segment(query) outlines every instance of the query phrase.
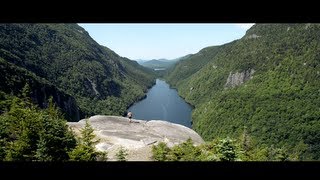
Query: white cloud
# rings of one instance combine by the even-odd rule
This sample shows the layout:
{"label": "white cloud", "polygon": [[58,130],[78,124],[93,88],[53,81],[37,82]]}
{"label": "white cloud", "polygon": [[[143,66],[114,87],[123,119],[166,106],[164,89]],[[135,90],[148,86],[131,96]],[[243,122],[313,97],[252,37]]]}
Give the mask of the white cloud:
{"label": "white cloud", "polygon": [[243,23],[241,24],[235,24],[236,26],[246,30],[253,26],[255,24],[253,23]]}

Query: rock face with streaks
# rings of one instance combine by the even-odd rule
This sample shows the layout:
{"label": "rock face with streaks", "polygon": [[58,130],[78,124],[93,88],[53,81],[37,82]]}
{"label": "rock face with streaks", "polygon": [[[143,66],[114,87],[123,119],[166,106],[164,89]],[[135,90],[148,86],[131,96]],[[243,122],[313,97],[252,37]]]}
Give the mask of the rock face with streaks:
{"label": "rock face with streaks", "polygon": [[[116,116],[107,116],[97,115],[89,118],[89,124],[95,129],[94,132],[100,141],[96,146],[97,150],[108,152],[108,161],[116,160],[115,154],[120,150],[120,146],[128,150],[127,160],[131,161],[150,161],[152,156],[151,149],[152,145],[155,145],[160,142],[165,142],[170,147],[183,142],[190,138],[191,138],[196,146],[204,142],[202,138],[197,133],[191,129],[181,125],[159,120],[146,121],[133,119],[133,123],[129,123],[128,118]],[[85,126],[85,119],[78,122],[68,122],[68,125],[74,130],[76,134],[79,134],[79,130]]]}
{"label": "rock face with streaks", "polygon": [[239,72],[234,73],[230,72],[229,77],[228,75],[227,81],[225,85],[225,87],[233,87],[231,88],[238,86],[242,84],[246,81],[252,79],[253,75],[255,71],[254,69],[250,69],[245,71],[239,73]]}

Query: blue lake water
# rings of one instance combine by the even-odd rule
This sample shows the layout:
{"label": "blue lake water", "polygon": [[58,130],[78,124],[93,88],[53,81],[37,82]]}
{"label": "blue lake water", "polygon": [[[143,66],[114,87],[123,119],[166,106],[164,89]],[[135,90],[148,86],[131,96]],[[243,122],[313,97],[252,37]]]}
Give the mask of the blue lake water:
{"label": "blue lake water", "polygon": [[155,84],[148,92],[146,98],[136,103],[129,108],[128,111],[132,111],[134,119],[151,120],[163,120],[183,125],[187,127],[191,128],[191,117],[192,107],[188,104],[180,97],[175,89],[171,89],[165,81],[157,79]]}

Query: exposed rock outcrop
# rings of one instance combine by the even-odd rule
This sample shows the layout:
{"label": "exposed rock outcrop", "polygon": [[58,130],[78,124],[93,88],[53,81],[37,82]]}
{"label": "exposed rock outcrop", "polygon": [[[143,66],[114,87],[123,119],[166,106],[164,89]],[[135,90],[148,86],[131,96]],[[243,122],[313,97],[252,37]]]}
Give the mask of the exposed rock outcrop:
{"label": "exposed rock outcrop", "polygon": [[100,94],[96,88],[97,86],[93,81],[88,78],[87,79],[90,83],[93,90],[96,96],[99,95],[100,95]]}
{"label": "exposed rock outcrop", "polygon": [[47,81],[39,77],[34,74],[29,72],[23,68],[17,66],[11,63],[6,62],[0,59],[0,72],[3,72],[0,77],[0,90],[8,94],[18,95],[26,84],[28,84],[30,88],[30,96],[33,102],[41,108],[48,108],[48,101],[49,97],[53,97],[53,102],[60,108],[65,115],[65,118],[69,121],[79,121],[83,116],[83,112],[79,108],[76,102],[75,98],[54,86]]}
{"label": "exposed rock outcrop", "polygon": [[239,73],[239,72],[234,73],[230,72],[225,85],[226,88],[230,87],[234,87],[238,86],[242,84],[246,81],[252,78],[252,74],[253,75],[255,71],[254,69],[250,69],[245,71]]}
{"label": "exposed rock outcrop", "polygon": [[[89,118],[89,122],[94,129],[94,132],[100,141],[95,147],[99,150],[108,152],[108,161],[116,160],[115,154],[118,152],[121,146],[128,150],[128,161],[150,161],[152,155],[151,150],[151,146],[160,142],[165,142],[170,147],[185,141],[190,137],[196,146],[204,142],[202,138],[197,133],[191,129],[181,125],[159,120],[146,121],[133,119],[134,123],[129,123],[128,118],[116,116],[105,116],[97,115]],[[68,125],[74,130],[76,134],[79,134],[79,130],[85,126],[85,119],[78,122],[68,122]]]}
{"label": "exposed rock outcrop", "polygon": [[255,39],[260,37],[262,37],[255,34],[250,34],[252,35],[249,35],[245,38],[248,39]]}
{"label": "exposed rock outcrop", "polygon": [[53,100],[56,105],[60,108],[61,108],[62,112],[65,113],[65,118],[69,121],[76,121],[80,120],[81,116],[83,116],[82,113],[77,105],[76,100],[71,96],[59,90],[59,89],[52,85],[43,84],[36,82],[32,82],[31,87],[32,85],[31,93],[31,97],[34,102],[40,106],[38,107],[44,108],[48,107],[48,98],[53,96]]}

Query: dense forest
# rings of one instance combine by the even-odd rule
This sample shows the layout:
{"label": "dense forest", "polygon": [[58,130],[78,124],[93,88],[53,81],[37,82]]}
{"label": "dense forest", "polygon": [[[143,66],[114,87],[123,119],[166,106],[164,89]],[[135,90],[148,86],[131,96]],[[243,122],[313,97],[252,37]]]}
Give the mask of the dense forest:
{"label": "dense forest", "polygon": [[166,78],[170,83],[172,85],[176,86],[177,83],[181,83],[181,81],[188,81],[188,78],[199,70],[214,57],[221,47],[217,46],[212,46],[214,47],[208,47],[203,49],[196,54],[192,54],[188,56],[187,56],[179,61],[173,66],[169,67],[168,72],[167,70]]}
{"label": "dense forest", "polygon": [[75,24],[0,24],[0,62],[1,72],[5,72],[1,79],[1,83],[0,90],[2,94],[15,95],[21,93],[22,87],[27,83],[31,88],[31,96],[34,102],[43,108],[47,106],[47,100],[51,95],[55,103],[59,106],[66,116],[68,120],[76,121],[84,117],[98,114],[113,115],[123,115],[127,108],[133,103],[144,96],[147,89],[155,83],[155,72],[141,66],[136,62],[120,56],[111,50],[96,43],[83,28]]}
{"label": "dense forest", "polygon": [[180,95],[187,101],[195,106],[192,116],[193,122],[193,127],[205,140],[210,141],[217,138],[238,137],[245,131],[260,149],[267,147],[286,149],[289,154],[299,154],[298,160],[320,160],[320,154],[320,59],[320,25],[316,24],[256,24],[246,32],[245,36],[240,39],[221,46],[206,48],[188,58],[178,62],[168,73],[165,77],[170,84],[178,89]]}
{"label": "dense forest", "polygon": [[51,97],[47,100],[48,107],[44,109],[34,105],[30,97],[30,89],[29,85],[25,85],[22,90],[21,94],[14,96],[0,92],[0,96],[2,99],[5,95],[6,101],[1,100],[0,103],[1,108],[6,110],[0,115],[0,161],[85,161],[91,161],[104,160],[108,157],[106,153],[96,151],[94,145],[99,141],[95,141],[92,127],[87,122],[85,127],[81,131],[81,135],[77,137],[74,134],[67,125],[65,120],[60,110],[55,105]]}
{"label": "dense forest", "polygon": [[[257,24],[250,28],[241,39],[219,46],[207,47],[195,54],[185,56],[166,71],[156,72],[118,55],[110,49],[95,42],[84,29],[75,24],[0,24],[0,115],[0,160],[51,161],[82,160],[89,161],[107,158],[106,154],[95,151],[93,130],[88,123],[81,132],[81,137],[76,137],[66,124],[66,120],[77,121],[82,118],[98,114],[111,115],[122,115],[130,105],[145,96],[146,90],[155,83],[155,78],[166,73],[164,77],[171,86],[175,87],[184,99],[195,107],[192,114],[193,127],[207,142],[199,146],[194,146],[190,140],[169,149],[163,142],[153,147],[153,159],[161,161],[197,160],[201,161],[266,160],[320,160],[320,24]],[[125,160],[125,150],[119,154],[119,159]]]}

